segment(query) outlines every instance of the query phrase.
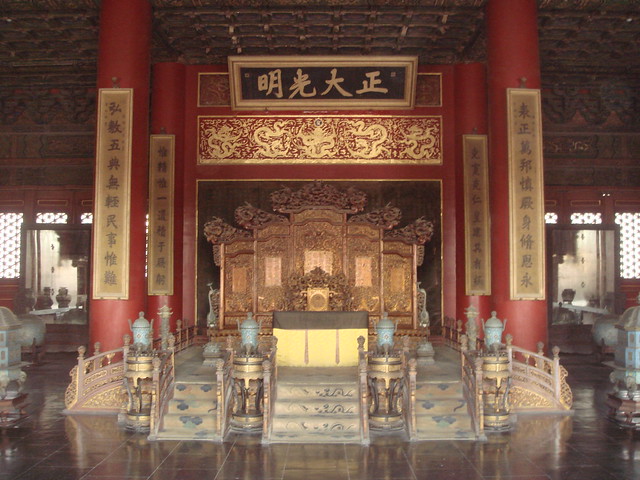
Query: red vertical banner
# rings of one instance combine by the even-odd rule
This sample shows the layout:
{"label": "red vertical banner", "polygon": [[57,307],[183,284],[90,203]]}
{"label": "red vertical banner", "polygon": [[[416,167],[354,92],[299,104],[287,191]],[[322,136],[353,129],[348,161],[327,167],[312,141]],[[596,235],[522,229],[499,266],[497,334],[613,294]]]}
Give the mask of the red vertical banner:
{"label": "red vertical banner", "polygon": [[509,179],[510,243],[510,271],[511,296],[512,300],[527,299],[545,299],[545,252],[543,163],[540,91],[536,89],[507,89],[508,137]]}
{"label": "red vertical banner", "polygon": [[93,271],[93,299],[127,299],[129,295],[129,265],[131,174],[132,152],[131,148],[132,128],[133,89],[123,88],[100,89],[98,101],[97,145],[96,150],[96,177],[94,202]]}
{"label": "red vertical banner", "polygon": [[151,135],[150,139],[149,184],[149,210],[147,271],[148,295],[173,295],[173,279],[174,225],[173,221],[174,211],[175,135]]}

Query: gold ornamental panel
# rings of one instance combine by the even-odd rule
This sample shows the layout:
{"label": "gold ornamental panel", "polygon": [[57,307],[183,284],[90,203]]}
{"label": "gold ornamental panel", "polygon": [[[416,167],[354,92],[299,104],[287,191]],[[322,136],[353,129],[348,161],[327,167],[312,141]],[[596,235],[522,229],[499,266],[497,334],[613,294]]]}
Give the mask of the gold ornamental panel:
{"label": "gold ornamental panel", "polygon": [[391,254],[383,254],[383,260],[384,264],[383,271],[383,285],[384,309],[390,313],[407,313],[411,314],[413,302],[412,259]]}
{"label": "gold ornamental panel", "polygon": [[96,408],[120,410],[126,403],[127,395],[123,385],[117,385],[109,389],[96,395],[91,396],[82,406],[88,408]]}
{"label": "gold ornamental panel", "polygon": [[394,164],[441,165],[443,160],[442,137],[442,118],[438,116],[370,116],[302,115],[298,116],[199,116],[198,121],[198,163],[211,165],[226,164]]}
{"label": "gold ornamental panel", "polygon": [[253,252],[253,242],[242,242],[238,241],[233,243],[228,243],[224,245],[225,253],[226,257],[232,257],[240,253]]}
{"label": "gold ornamental panel", "polygon": [[371,313],[380,313],[381,303],[379,287],[380,283],[380,245],[379,241],[372,241],[365,237],[355,237],[351,236],[347,238],[347,267],[348,277],[353,281],[353,288],[354,310],[365,310]]}
{"label": "gold ornamental panel", "polygon": [[260,239],[265,239],[274,235],[286,236],[290,234],[290,229],[289,225],[277,224],[273,224],[265,227],[266,228],[256,230],[257,238]]}
{"label": "gold ornamental panel", "polygon": [[385,240],[384,245],[384,253],[395,254],[403,256],[411,257],[413,254],[413,245],[410,245],[403,242],[396,242]]}
{"label": "gold ornamental panel", "polygon": [[290,270],[288,242],[286,238],[278,237],[272,237],[265,241],[259,241],[256,248],[257,268],[257,312],[270,312],[284,309],[284,284]]}
{"label": "gold ornamental panel", "polygon": [[252,293],[253,283],[253,254],[243,254],[235,257],[226,259],[224,277],[224,313],[253,311]]}
{"label": "gold ornamental panel", "polygon": [[333,274],[342,271],[342,227],[333,225],[325,222],[311,222],[305,225],[296,226],[294,232],[295,272],[308,273],[318,266],[323,269],[326,273]]}
{"label": "gold ornamental panel", "polygon": [[511,388],[509,394],[509,402],[512,408],[519,409],[529,409],[550,408],[553,406],[550,400],[544,396],[536,392],[514,385]]}
{"label": "gold ornamental panel", "polygon": [[382,232],[378,229],[368,225],[348,225],[347,230],[347,234],[350,236],[363,236],[369,239],[374,240],[379,240]]}
{"label": "gold ornamental panel", "polygon": [[311,210],[305,210],[301,212],[292,214],[292,223],[301,223],[305,222],[309,220],[317,220],[320,218],[325,219],[331,222],[336,223],[340,223],[344,222],[344,214],[333,210],[323,209],[315,209]]}

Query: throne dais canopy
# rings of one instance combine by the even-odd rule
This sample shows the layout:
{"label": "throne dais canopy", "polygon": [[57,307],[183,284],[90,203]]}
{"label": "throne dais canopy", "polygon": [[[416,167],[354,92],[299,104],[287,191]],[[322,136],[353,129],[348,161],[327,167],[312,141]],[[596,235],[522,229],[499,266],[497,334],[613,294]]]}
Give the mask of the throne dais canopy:
{"label": "throne dais canopy", "polygon": [[401,218],[401,210],[391,205],[365,213],[366,194],[352,187],[342,191],[328,184],[312,182],[297,190],[286,188],[272,192],[270,196],[273,212],[267,212],[246,204],[235,209],[235,219],[240,228],[229,225],[216,216],[204,224],[204,234],[213,247],[214,263],[221,268],[220,291],[220,329],[232,327],[250,311],[266,325],[271,326],[273,311],[301,310],[330,311],[368,311],[370,322],[376,322],[385,310],[403,328],[417,328],[416,269],[424,260],[424,244],[432,238],[433,223],[420,217],[403,228],[396,228]]}

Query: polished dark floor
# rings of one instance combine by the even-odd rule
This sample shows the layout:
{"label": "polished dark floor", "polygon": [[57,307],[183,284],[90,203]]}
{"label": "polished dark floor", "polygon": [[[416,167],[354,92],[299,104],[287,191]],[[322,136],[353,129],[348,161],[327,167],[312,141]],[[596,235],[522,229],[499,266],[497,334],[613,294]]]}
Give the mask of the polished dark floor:
{"label": "polished dark floor", "polygon": [[75,354],[49,354],[41,366],[28,367],[29,416],[17,426],[0,432],[0,479],[87,479],[163,479],[196,480],[261,479],[347,480],[362,479],[380,480],[503,479],[574,479],[579,480],[640,479],[640,436],[619,428],[605,419],[604,398],[609,389],[608,376],[609,370],[590,356],[566,356],[563,363],[569,371],[569,381],[573,389],[575,414],[571,416],[520,415],[516,426],[511,433],[491,435],[486,443],[457,441],[410,443],[398,438],[377,438],[367,447],[352,445],[305,445],[285,444],[261,446],[257,438],[237,437],[224,444],[185,442],[148,442],[144,435],[127,433],[119,429],[113,417],[78,416],[70,417],[62,415],[65,389],[69,380],[68,373],[75,360]]}

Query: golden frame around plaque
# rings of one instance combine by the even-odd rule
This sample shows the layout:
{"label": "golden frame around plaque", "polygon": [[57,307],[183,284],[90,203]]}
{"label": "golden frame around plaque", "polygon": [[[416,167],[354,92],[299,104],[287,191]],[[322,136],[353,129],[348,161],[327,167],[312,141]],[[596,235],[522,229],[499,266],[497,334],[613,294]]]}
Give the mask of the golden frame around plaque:
{"label": "golden frame around plaque", "polygon": [[129,88],[99,89],[98,96],[95,190],[94,198],[93,245],[93,254],[94,264],[92,297],[98,299],[127,299],[129,291],[130,210],[131,188],[133,89]]}
{"label": "golden frame around plaque", "polygon": [[[418,58],[413,56],[254,56],[229,56],[228,63],[232,110],[261,110],[266,109],[277,110],[312,109],[350,110],[359,109],[410,109],[414,107],[417,76]],[[304,68],[320,68],[343,69],[369,67],[374,71],[378,68],[395,68],[404,70],[403,98],[354,98],[353,94],[339,98],[313,98],[302,96],[295,98],[272,98],[266,99],[244,98],[242,85],[243,69],[252,68],[262,68],[271,71],[288,68],[299,68],[303,77]],[[336,80],[334,74],[329,81]],[[299,84],[306,83],[306,79]],[[290,91],[286,90],[288,96]]]}
{"label": "golden frame around plaque", "polygon": [[544,300],[546,291],[545,268],[545,249],[544,196],[541,98],[539,89],[511,88],[506,90],[507,100],[509,185],[510,278],[510,296],[512,300]]}

